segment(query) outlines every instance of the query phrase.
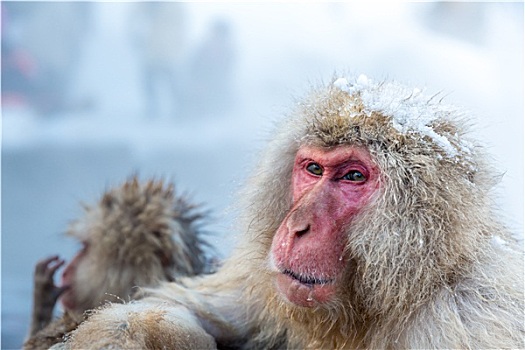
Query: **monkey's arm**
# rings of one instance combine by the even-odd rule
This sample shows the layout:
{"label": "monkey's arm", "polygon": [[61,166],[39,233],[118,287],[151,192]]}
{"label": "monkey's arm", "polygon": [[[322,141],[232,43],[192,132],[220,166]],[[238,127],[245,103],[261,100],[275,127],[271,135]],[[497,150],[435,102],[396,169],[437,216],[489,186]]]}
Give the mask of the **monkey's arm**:
{"label": "monkey's arm", "polygon": [[246,324],[246,313],[239,299],[239,294],[230,284],[226,284],[219,273],[201,278],[187,280],[189,288],[176,283],[167,283],[157,288],[143,290],[142,299],[126,304],[112,304],[96,311],[72,333],[66,348],[133,348],[154,349],[166,347],[177,349],[210,349],[222,345],[231,347],[244,344],[249,337],[249,328]]}
{"label": "monkey's arm", "polygon": [[185,349],[212,349],[217,348],[214,339],[203,328],[200,322],[191,311],[184,306],[166,303],[160,304],[143,301],[138,301],[127,304],[112,304],[96,311],[72,333],[66,344],[66,349],[94,348],[101,349],[158,349],[162,348]]}
{"label": "monkey's arm", "polygon": [[35,267],[34,276],[33,307],[29,333],[29,337],[33,336],[51,322],[53,314],[53,310],[58,298],[66,289],[55,285],[53,280],[55,272],[65,263],[57,256],[52,256],[38,262]]}
{"label": "monkey's arm", "polygon": [[145,300],[154,300],[158,302],[167,301],[183,304],[197,319],[204,330],[213,337],[218,346],[230,348],[243,347],[253,336],[253,322],[249,321],[247,305],[254,307],[252,302],[247,301],[248,296],[241,294],[242,285],[237,281],[227,280],[224,270],[211,275],[194,278],[189,278],[181,281],[184,285],[177,283],[167,283],[160,288],[144,291],[148,296]]}

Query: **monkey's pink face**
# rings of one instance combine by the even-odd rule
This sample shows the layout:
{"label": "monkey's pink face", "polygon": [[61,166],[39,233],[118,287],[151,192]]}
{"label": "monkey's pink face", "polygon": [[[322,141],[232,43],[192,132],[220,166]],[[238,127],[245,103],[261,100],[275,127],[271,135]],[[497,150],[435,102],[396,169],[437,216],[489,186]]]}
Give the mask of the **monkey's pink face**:
{"label": "monkey's pink face", "polygon": [[278,229],[273,239],[271,250],[271,260],[278,272],[275,282],[278,290],[282,296],[290,302],[299,306],[310,307],[331,301],[336,298],[339,284],[346,265],[345,250],[348,234],[346,229],[356,215],[378,189],[379,185],[378,169],[373,163],[367,149],[353,146],[340,146],[330,149],[311,146],[302,146],[297,153],[292,176],[292,192],[293,200],[292,207]]}
{"label": "monkey's pink face", "polygon": [[77,292],[75,286],[75,280],[77,272],[79,266],[85,258],[88,252],[88,244],[83,242],[83,248],[79,251],[65,268],[62,274],[62,279],[61,283],[62,287],[67,287],[68,289],[61,295],[60,299],[64,309],[68,310],[72,310],[76,311],[79,307],[79,303],[77,299]]}

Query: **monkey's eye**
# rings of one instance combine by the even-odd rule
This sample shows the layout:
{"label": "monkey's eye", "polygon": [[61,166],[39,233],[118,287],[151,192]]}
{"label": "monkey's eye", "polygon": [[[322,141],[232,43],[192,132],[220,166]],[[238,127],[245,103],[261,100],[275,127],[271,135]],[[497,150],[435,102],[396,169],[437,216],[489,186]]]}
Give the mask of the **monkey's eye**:
{"label": "monkey's eye", "polygon": [[317,176],[321,176],[323,174],[323,170],[319,164],[315,163],[310,163],[306,168],[306,170],[312,174]]}
{"label": "monkey's eye", "polygon": [[353,170],[349,172],[344,176],[343,177],[344,180],[347,180],[355,182],[362,182],[366,180],[366,177],[361,172],[356,170]]}

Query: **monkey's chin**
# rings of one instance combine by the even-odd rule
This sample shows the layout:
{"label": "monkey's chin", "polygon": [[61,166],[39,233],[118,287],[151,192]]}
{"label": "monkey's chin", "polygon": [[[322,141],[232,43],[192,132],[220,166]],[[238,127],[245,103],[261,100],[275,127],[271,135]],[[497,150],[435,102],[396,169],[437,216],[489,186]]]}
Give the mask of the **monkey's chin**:
{"label": "monkey's chin", "polygon": [[278,290],[282,296],[290,302],[298,306],[305,307],[311,307],[328,302],[333,299],[336,293],[336,286],[332,283],[303,283],[296,279],[286,274],[281,273],[276,276],[275,284]]}

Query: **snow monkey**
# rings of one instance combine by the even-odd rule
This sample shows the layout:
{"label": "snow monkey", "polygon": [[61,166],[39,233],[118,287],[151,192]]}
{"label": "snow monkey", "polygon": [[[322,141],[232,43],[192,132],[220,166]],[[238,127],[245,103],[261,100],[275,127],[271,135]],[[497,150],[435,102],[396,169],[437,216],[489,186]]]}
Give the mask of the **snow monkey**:
{"label": "snow monkey", "polygon": [[[35,273],[34,303],[30,337],[23,346],[27,349],[42,349],[63,341],[63,335],[75,328],[84,317],[84,311],[97,307],[108,301],[127,301],[134,293],[138,286],[151,286],[163,281],[171,281],[182,276],[191,276],[204,272],[207,262],[201,222],[203,217],[196,207],[180,196],[175,196],[174,186],[159,180],[139,181],[137,177],[132,177],[121,185],[105,192],[99,202],[92,206],[85,206],[85,215],[71,225],[67,233],[82,243],[82,248],[63,270],[61,286],[55,286],[52,275],[65,263],[57,255],[43,260],[36,265]],[[53,309],[59,296],[65,312],[61,318],[51,322]]]}
{"label": "snow monkey", "polygon": [[328,349],[355,348],[385,349],[432,348],[524,348],[524,320],[522,253],[492,209],[489,191],[496,177],[478,145],[466,135],[466,117],[463,112],[418,89],[411,89],[390,81],[379,82],[360,76],[335,79],[325,86],[314,89],[276,129],[242,195],[240,223],[243,238],[232,255],[216,273],[166,284],[146,291],[143,299],[125,304],[116,304],[99,309],[71,335],[65,347],[170,349],[253,348]]}

